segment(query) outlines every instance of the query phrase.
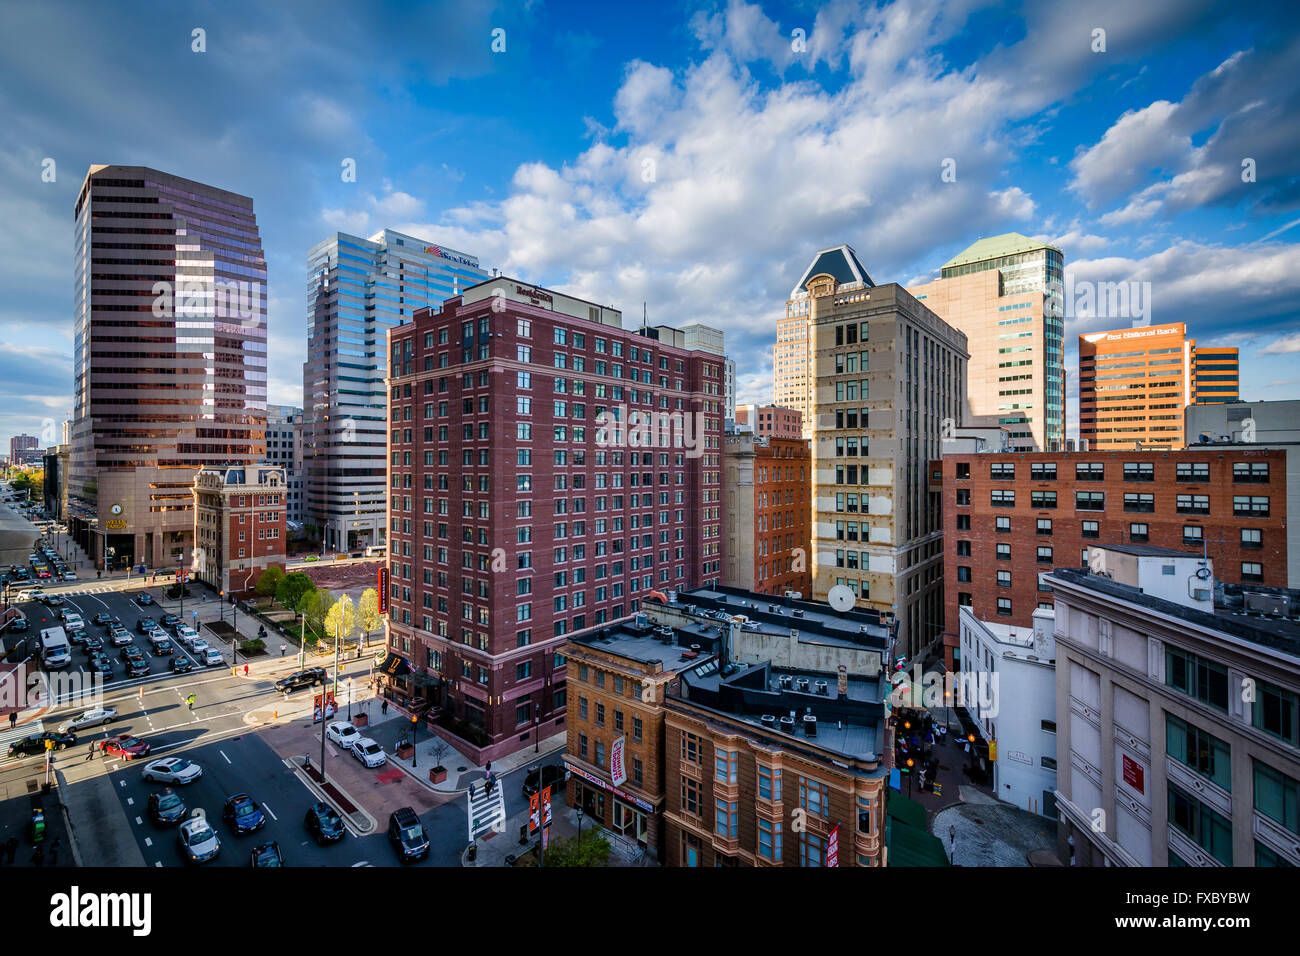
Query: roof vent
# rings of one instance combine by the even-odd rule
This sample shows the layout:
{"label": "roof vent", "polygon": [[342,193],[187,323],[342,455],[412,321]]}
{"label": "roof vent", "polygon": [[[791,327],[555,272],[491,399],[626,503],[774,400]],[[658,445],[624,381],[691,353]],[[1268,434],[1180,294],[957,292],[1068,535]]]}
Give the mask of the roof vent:
{"label": "roof vent", "polygon": [[792,675],[783,674],[779,676],[780,685],[784,689],[789,689],[793,681]]}
{"label": "roof vent", "polygon": [[802,692],[806,692],[809,690],[810,682],[808,678],[800,677],[796,681],[796,689]]}
{"label": "roof vent", "polygon": [[810,714],[805,714],[802,718],[806,735],[809,737],[815,737],[817,732],[817,716]]}
{"label": "roof vent", "polygon": [[795,733],[795,721],[793,716],[782,716],[779,721],[781,730],[786,733],[793,734]]}
{"label": "roof vent", "polygon": [[815,685],[817,694],[825,696],[828,695],[828,684],[826,680],[821,680],[817,680]]}
{"label": "roof vent", "polygon": [[777,724],[777,719],[775,715],[767,714],[763,714],[760,719],[763,726],[768,729],[775,729]]}

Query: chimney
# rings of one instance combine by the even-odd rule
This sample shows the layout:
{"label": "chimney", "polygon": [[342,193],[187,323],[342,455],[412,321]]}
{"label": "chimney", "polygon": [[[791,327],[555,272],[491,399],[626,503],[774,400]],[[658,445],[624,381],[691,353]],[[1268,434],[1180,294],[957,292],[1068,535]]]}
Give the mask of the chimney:
{"label": "chimney", "polygon": [[837,668],[838,675],[837,680],[837,688],[838,696],[841,700],[847,697],[848,685],[847,665],[840,664]]}

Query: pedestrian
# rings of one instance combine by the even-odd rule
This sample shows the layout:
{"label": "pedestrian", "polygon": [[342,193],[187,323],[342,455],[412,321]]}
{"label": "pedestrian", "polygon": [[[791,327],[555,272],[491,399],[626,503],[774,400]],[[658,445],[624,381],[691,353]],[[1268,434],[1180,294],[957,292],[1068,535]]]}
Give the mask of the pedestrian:
{"label": "pedestrian", "polygon": [[472,802],[475,796],[475,786],[472,781],[469,786],[469,798]]}
{"label": "pedestrian", "polygon": [[6,857],[6,861],[9,866],[15,864],[16,853],[20,843],[16,837],[11,837],[4,843],[4,850]]}
{"label": "pedestrian", "polygon": [[248,678],[249,672],[249,667],[246,663],[244,666],[244,676]]}
{"label": "pedestrian", "polygon": [[97,579],[101,579],[102,577],[102,570],[97,570]]}
{"label": "pedestrian", "polygon": [[15,728],[17,723],[17,711],[12,711],[9,715],[9,724],[11,729]]}
{"label": "pedestrian", "polygon": [[45,849],[43,845],[38,844],[30,860],[31,865],[38,867],[43,866],[45,858]]}
{"label": "pedestrian", "polygon": [[90,761],[95,758],[96,750],[96,743],[92,741],[89,746],[85,761]]}
{"label": "pedestrian", "polygon": [[282,657],[285,656],[286,650],[286,644],[282,642],[280,646],[280,652]]}
{"label": "pedestrian", "polygon": [[186,699],[188,709],[192,711],[196,698],[194,694],[190,694]]}
{"label": "pedestrian", "polygon": [[381,704],[381,714],[386,716],[388,709],[388,703],[387,699],[384,699]]}

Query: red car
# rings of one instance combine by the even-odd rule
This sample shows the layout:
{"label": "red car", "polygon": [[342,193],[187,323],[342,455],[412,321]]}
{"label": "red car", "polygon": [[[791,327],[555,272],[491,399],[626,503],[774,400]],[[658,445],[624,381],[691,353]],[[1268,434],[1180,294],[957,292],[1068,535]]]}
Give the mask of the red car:
{"label": "red car", "polygon": [[104,756],[118,756],[128,760],[149,755],[151,749],[149,744],[133,736],[127,735],[106,738],[99,747]]}

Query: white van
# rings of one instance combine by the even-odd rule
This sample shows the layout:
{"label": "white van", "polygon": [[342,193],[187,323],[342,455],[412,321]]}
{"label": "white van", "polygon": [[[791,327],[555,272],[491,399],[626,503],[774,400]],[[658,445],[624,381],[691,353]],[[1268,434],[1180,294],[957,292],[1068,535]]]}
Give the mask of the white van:
{"label": "white van", "polygon": [[64,627],[72,629],[84,629],[86,625],[80,614],[73,612],[69,612],[64,619]]}
{"label": "white van", "polygon": [[71,660],[71,652],[68,640],[62,627],[45,628],[40,632],[42,664],[48,669],[56,669],[68,666]]}

